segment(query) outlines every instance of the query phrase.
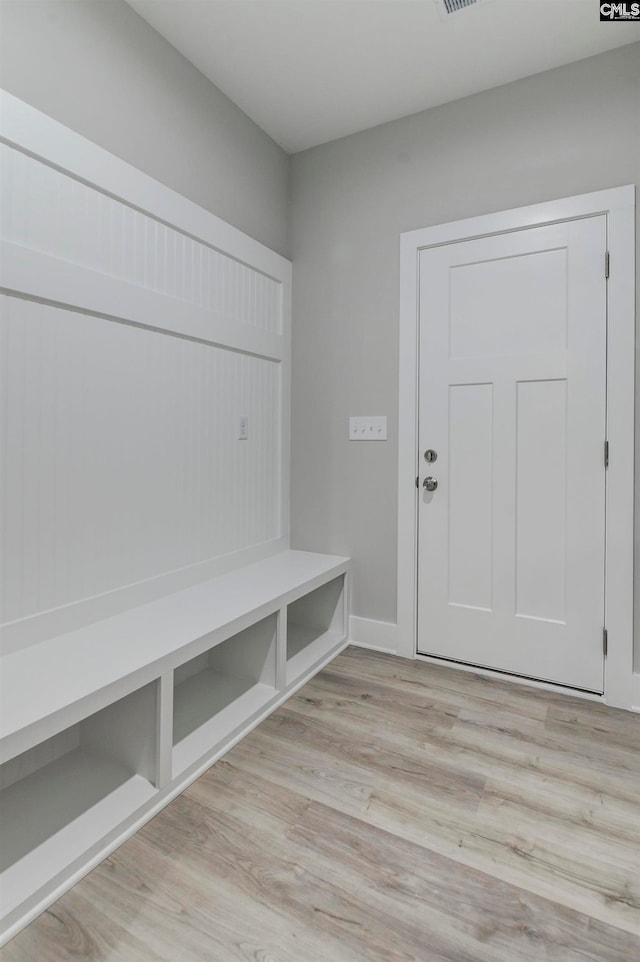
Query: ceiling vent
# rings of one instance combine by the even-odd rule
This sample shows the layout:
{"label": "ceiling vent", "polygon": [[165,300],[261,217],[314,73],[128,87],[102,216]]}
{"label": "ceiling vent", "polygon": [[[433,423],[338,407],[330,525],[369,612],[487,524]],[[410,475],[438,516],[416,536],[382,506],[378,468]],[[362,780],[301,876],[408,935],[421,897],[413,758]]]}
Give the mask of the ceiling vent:
{"label": "ceiling vent", "polygon": [[476,6],[488,0],[436,0],[436,5],[441,19],[445,20],[451,15],[460,13],[472,6]]}

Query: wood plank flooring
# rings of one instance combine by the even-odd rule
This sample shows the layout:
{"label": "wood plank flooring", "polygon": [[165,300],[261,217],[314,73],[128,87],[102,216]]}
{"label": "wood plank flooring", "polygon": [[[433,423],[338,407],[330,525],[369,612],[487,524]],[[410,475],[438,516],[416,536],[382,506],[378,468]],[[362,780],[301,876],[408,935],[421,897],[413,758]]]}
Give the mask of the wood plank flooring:
{"label": "wood plank flooring", "polygon": [[640,959],[640,717],[573,698],[350,648],[133,837],[1,951],[2,962],[202,962],[373,962],[379,960],[430,962],[633,962]]}

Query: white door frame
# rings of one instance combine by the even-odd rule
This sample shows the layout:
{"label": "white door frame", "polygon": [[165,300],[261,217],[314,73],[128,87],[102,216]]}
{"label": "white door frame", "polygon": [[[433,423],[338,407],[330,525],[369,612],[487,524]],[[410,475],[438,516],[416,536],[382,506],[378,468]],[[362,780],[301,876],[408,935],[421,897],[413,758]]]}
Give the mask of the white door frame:
{"label": "white door frame", "polygon": [[417,658],[417,551],[418,401],[419,258],[421,249],[537,226],[603,214],[607,216],[607,246],[610,256],[610,274],[607,287],[607,431],[610,448],[606,500],[606,547],[605,616],[608,633],[608,654],[605,665],[605,703],[627,709],[633,706],[634,404],[635,380],[635,187],[629,185],[412,231],[401,234],[400,258],[399,421],[399,453],[397,627],[398,655]]}

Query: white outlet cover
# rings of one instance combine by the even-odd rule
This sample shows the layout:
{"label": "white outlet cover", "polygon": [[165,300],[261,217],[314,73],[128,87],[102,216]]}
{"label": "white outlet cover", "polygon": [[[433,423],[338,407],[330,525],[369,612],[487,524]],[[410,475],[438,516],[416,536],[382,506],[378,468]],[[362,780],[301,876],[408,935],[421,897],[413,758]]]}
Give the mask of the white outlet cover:
{"label": "white outlet cover", "polygon": [[238,433],[238,440],[248,440],[248,416],[239,416]]}
{"label": "white outlet cover", "polygon": [[387,416],[369,416],[371,417],[359,416],[349,418],[349,440],[368,441],[387,441]]}

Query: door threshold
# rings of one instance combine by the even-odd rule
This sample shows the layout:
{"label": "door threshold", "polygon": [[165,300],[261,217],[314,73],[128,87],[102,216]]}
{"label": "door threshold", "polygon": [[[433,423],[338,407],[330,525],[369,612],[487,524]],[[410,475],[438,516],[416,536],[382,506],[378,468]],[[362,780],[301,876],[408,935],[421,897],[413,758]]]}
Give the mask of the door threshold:
{"label": "door threshold", "polygon": [[489,668],[483,665],[464,662],[449,658],[417,652],[416,659],[428,663],[445,665],[451,668],[472,673],[484,677],[501,680],[536,688],[542,690],[600,702],[604,702],[604,692],[583,689],[515,673],[507,671]]}

